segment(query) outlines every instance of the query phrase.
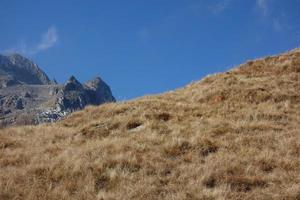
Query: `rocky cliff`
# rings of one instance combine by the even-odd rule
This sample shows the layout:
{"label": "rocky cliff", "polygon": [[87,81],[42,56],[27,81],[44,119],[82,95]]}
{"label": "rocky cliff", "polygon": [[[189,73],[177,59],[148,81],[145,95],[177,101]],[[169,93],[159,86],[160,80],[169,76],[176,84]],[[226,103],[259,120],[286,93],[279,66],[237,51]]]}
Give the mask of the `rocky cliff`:
{"label": "rocky cliff", "polygon": [[46,122],[52,122],[60,119],[74,111],[82,109],[88,105],[98,105],[107,102],[111,102],[115,100],[108,85],[98,77],[82,85],[73,75],[65,84],[58,84],[54,81],[51,81],[45,73],[34,63],[28,59],[18,54],[15,54],[7,56],[0,55],[0,127],[3,126],[15,124],[36,124]]}

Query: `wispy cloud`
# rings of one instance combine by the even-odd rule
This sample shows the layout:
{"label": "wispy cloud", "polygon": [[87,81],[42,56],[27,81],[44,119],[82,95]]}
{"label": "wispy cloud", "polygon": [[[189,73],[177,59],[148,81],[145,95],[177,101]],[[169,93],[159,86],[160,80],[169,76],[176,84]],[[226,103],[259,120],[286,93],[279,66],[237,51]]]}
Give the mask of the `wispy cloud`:
{"label": "wispy cloud", "polygon": [[273,0],[256,0],[256,5],[260,12],[260,17],[262,17],[266,23],[271,24],[272,28],[276,31],[281,32],[289,28],[289,24],[287,23],[285,19],[285,15],[283,11],[277,11],[275,16],[274,7],[273,3],[272,5]]}
{"label": "wispy cloud", "polygon": [[41,36],[41,37],[40,41],[36,44],[32,45],[28,45],[24,40],[20,41],[15,47],[10,48],[3,51],[5,53],[20,53],[26,55],[32,55],[45,51],[50,48],[57,44],[59,36],[58,38],[58,35],[57,30],[55,26],[50,26]]}
{"label": "wispy cloud", "polygon": [[211,9],[212,13],[217,14],[224,12],[230,5],[232,2],[232,0],[220,0],[220,1],[210,6],[210,11]]}
{"label": "wispy cloud", "polygon": [[256,0],[256,4],[259,9],[260,9],[261,13],[265,16],[268,14],[269,10],[269,0]]}
{"label": "wispy cloud", "polygon": [[283,31],[284,30],[284,26],[281,21],[277,18],[274,18],[273,21],[273,28],[277,31]]}
{"label": "wispy cloud", "polygon": [[52,47],[56,44],[58,40],[58,36],[56,27],[53,26],[49,28],[42,36],[42,38],[40,42],[37,46],[36,49],[37,51],[41,51],[46,50]]}

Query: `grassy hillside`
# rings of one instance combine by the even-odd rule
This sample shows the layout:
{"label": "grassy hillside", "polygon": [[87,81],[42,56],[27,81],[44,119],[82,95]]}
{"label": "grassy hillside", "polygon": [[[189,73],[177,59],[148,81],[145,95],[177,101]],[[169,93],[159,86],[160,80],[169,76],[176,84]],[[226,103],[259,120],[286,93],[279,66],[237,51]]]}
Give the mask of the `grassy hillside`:
{"label": "grassy hillside", "polygon": [[0,199],[92,199],[170,199],[174,200],[253,199],[279,199],[292,200],[300,199],[300,49],[280,55],[248,62],[228,72],[209,76],[198,82],[193,83],[183,88],[160,95],[143,97],[132,101],[108,104],[97,107],[91,107],[73,114],[65,120],[55,124],[11,128],[0,130]]}

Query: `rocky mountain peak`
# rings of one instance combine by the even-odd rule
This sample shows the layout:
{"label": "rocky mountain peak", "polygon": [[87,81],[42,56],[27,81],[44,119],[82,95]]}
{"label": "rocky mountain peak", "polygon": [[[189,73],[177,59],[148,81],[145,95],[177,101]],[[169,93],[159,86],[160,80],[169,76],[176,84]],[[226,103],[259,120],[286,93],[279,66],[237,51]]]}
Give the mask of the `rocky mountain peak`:
{"label": "rocky mountain peak", "polygon": [[27,124],[47,122],[52,122],[61,119],[71,112],[82,109],[88,105],[98,105],[102,103],[115,101],[115,100],[108,85],[99,77],[97,77],[85,84],[81,84],[74,75],[68,79],[65,84],[59,84],[55,81],[51,81],[45,73],[33,62],[19,54],[13,54],[8,56],[0,55],[0,127],[3,126],[13,124]]}
{"label": "rocky mountain peak", "polygon": [[64,90],[67,91],[78,90],[82,90],[83,88],[82,84],[74,77],[76,76],[71,76],[66,83],[64,87]]}
{"label": "rocky mountain peak", "polygon": [[95,95],[95,97],[93,98],[95,101],[99,101],[103,102],[108,101],[115,101],[115,99],[112,95],[112,93],[110,87],[99,77],[95,77],[95,78],[87,82],[83,85],[87,88],[92,91]]}
{"label": "rocky mountain peak", "polygon": [[85,85],[89,87],[89,88],[96,89],[96,90],[101,87],[102,83],[103,85],[104,83],[100,77],[95,77],[95,78],[86,82]]}
{"label": "rocky mountain peak", "polygon": [[44,72],[34,63],[30,60],[24,57],[19,54],[11,54],[11,55],[4,56],[6,55],[0,55],[0,88],[10,86],[12,82],[14,85],[19,84],[23,84],[44,85],[50,85],[53,83],[52,82]]}
{"label": "rocky mountain peak", "polygon": [[76,83],[80,83],[79,82],[76,78],[76,77],[72,75],[68,80],[68,82]]}

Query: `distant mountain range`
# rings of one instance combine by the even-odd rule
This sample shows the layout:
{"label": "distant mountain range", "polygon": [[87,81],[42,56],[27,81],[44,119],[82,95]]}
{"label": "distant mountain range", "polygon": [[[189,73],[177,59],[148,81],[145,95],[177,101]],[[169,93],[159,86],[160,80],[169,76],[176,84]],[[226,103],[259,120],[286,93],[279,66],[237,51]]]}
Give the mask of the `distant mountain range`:
{"label": "distant mountain range", "polygon": [[97,77],[92,80],[82,84],[73,76],[64,84],[57,84],[56,81],[51,81],[45,72],[44,72],[34,63],[28,59],[18,54],[7,55],[9,56],[0,55],[0,127],[7,126],[7,125],[38,124],[44,122],[51,122],[56,121],[64,117],[74,111],[82,109],[88,105],[97,105],[108,102],[114,102],[115,100],[109,86],[99,77]]}

